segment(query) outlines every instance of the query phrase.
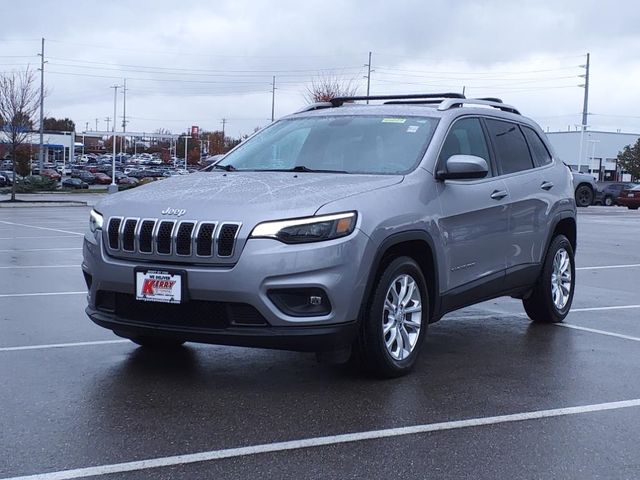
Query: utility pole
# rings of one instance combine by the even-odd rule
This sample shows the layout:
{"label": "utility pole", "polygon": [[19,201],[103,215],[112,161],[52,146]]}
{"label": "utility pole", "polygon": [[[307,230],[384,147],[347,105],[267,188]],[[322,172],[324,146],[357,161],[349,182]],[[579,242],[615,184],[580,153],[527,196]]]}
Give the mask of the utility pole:
{"label": "utility pole", "polygon": [[117,107],[117,92],[120,87],[119,85],[114,85],[110,88],[114,88],[114,106],[112,138],[112,147],[113,145],[112,154],[113,152],[112,161],[112,181],[107,192],[112,193],[116,193],[118,189],[115,180],[115,174],[116,144],[116,129]]}
{"label": "utility pole", "polygon": [[221,122],[222,124],[222,135],[223,145],[224,147],[225,131],[225,127],[227,120],[226,118],[223,118]]}
{"label": "utility pole", "polygon": [[[371,67],[371,63],[372,53],[371,50],[368,54],[368,63],[364,65],[368,68],[367,74],[365,78],[367,79],[367,96],[371,95],[370,94],[370,87],[371,71],[372,73]],[[369,100],[367,100],[366,103],[369,104]]]}
{"label": "utility pole", "polygon": [[[127,90],[126,83],[126,78],[124,78],[123,87],[123,115],[122,128],[123,133],[126,132],[126,94]],[[121,154],[122,154],[123,149],[126,149],[126,143],[125,136],[123,135],[121,143]]]}
{"label": "utility pole", "polygon": [[272,78],[272,96],[271,115],[271,119],[272,123],[274,121],[275,101],[276,80],[276,78],[275,74]]}
{"label": "utility pole", "polygon": [[589,86],[590,64],[590,53],[587,53],[586,58],[586,64],[580,66],[585,69],[585,74],[579,76],[585,79],[585,84],[581,85],[584,89],[584,95],[582,117],[582,129],[586,131],[588,119],[588,102]]}
{"label": "utility pole", "polygon": [[110,121],[111,121],[110,117],[107,116],[105,119],[105,121],[107,124],[107,126],[106,131],[110,131]]}
{"label": "utility pole", "polygon": [[41,53],[38,55],[41,56],[40,77],[40,119],[39,130],[39,167],[41,172],[43,170],[44,156],[44,144],[43,140],[44,122],[44,76],[44,67],[45,63],[44,56],[45,49],[44,45],[46,40],[43,37],[41,40]]}
{"label": "utility pole", "polygon": [[89,130],[89,126],[88,128],[89,122],[87,122],[89,121],[85,122],[85,132]]}
{"label": "utility pole", "polygon": [[98,125],[99,119],[97,118],[95,118],[95,131],[98,131]]}

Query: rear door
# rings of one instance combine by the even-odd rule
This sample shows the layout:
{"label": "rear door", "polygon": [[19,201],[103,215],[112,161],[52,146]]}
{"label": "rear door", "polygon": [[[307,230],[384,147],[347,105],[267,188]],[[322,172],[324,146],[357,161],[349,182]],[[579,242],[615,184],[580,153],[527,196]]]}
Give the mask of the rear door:
{"label": "rear door", "polygon": [[[552,180],[551,156],[536,132],[529,127],[513,122],[486,117],[485,121],[498,168],[509,192],[508,203],[509,231],[506,252],[506,263],[507,273],[539,263],[545,243],[548,225],[547,216],[553,201],[554,189],[557,190]],[[535,152],[536,165],[531,152]]]}
{"label": "rear door", "polygon": [[485,281],[494,280],[494,285],[502,284],[505,266],[505,249],[507,245],[508,225],[507,211],[508,207],[507,189],[503,180],[495,176],[485,130],[479,117],[463,117],[453,123],[441,148],[438,165],[443,165],[450,156],[457,154],[467,154],[482,157],[487,161],[490,171],[486,178],[474,180],[448,180],[438,183],[438,196],[441,206],[442,215],[439,221],[439,227],[446,252],[444,261],[447,278],[442,291],[470,289]]}

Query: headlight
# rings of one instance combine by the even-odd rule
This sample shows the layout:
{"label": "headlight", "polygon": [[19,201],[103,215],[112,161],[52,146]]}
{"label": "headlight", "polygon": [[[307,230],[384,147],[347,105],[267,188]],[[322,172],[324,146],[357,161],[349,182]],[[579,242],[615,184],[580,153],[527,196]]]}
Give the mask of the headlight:
{"label": "headlight", "polygon": [[89,223],[90,231],[94,234],[98,229],[102,229],[103,225],[103,216],[99,213],[94,210],[91,210],[90,215]]}
{"label": "headlight", "polygon": [[354,231],[356,224],[357,216],[356,212],[347,212],[343,213],[279,221],[265,222],[257,225],[252,232],[250,238],[274,238],[288,244],[292,244],[314,242],[340,238],[349,235]]}

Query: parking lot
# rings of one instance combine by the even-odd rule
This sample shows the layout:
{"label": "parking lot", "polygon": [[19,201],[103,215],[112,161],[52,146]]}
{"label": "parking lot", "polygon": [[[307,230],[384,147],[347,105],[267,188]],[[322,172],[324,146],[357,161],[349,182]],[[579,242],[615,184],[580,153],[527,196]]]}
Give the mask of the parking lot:
{"label": "parking lot", "polygon": [[572,311],[563,325],[531,325],[518,300],[498,299],[451,314],[430,327],[426,348],[413,374],[387,382],[367,377],[352,368],[316,364],[315,355],[192,344],[172,354],[151,353],[96,326],[85,316],[85,287],[80,268],[82,237],[88,218],[88,207],[0,208],[0,478],[36,478],[46,480],[100,476],[107,479],[220,478],[621,478],[640,478],[640,213],[617,207],[590,207],[579,211],[576,294]]}

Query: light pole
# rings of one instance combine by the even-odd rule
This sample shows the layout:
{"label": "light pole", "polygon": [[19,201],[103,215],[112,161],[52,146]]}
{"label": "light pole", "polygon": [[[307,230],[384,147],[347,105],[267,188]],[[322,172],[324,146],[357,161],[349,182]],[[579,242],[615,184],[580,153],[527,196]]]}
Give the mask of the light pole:
{"label": "light pole", "polygon": [[188,139],[193,138],[190,136],[185,134],[185,138],[184,136],[185,142],[185,154],[184,165],[184,169],[187,170],[187,164],[188,146]]}
{"label": "light pole", "polygon": [[115,181],[115,174],[116,170],[115,166],[116,156],[116,120],[115,122],[117,111],[117,92],[120,85],[114,85],[110,88],[114,88],[114,108],[113,117],[112,144],[112,181],[108,188],[108,193],[115,193],[119,190]]}
{"label": "light pole", "polygon": [[583,125],[579,125],[575,124],[576,128],[580,127],[581,131],[580,139],[579,152],[577,163],[577,170],[579,174],[580,172],[580,168],[582,163],[583,145],[584,133],[586,129],[590,127],[590,125],[582,124]]}
{"label": "light pole", "polygon": [[[592,147],[591,163],[592,164],[595,158],[595,148],[597,143],[600,143],[600,140],[590,139],[589,138],[588,143],[591,143]],[[600,181],[600,168],[598,174],[598,178]],[[590,166],[591,169],[591,164]]]}

